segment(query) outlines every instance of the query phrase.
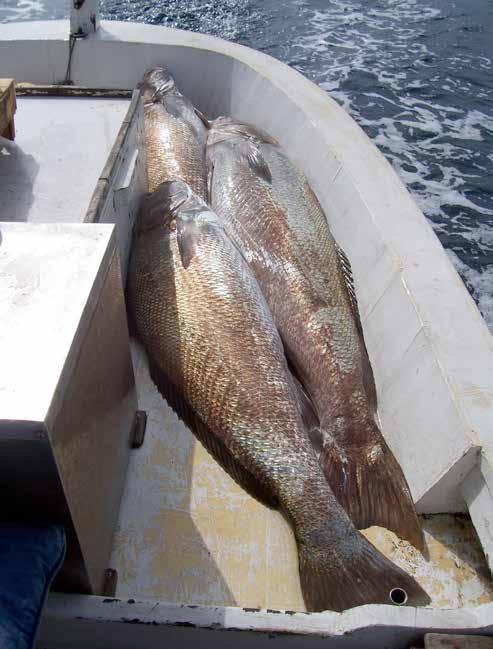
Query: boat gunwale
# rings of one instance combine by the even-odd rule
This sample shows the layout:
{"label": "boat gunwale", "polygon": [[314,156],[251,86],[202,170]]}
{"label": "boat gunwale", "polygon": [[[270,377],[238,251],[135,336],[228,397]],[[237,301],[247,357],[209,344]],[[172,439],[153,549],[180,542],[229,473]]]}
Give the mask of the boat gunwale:
{"label": "boat gunwale", "polygon": [[[347,610],[341,613],[330,611],[312,613],[243,607],[172,604],[157,600],[147,600],[128,598],[109,598],[85,595],[70,595],[54,593],[49,597],[43,618],[41,630],[41,646],[56,646],[54,641],[60,625],[68,621],[76,621],[91,629],[98,625],[100,639],[104,636],[107,640],[105,647],[117,646],[125,647],[124,640],[128,623],[153,631],[147,639],[142,630],[142,643],[139,647],[152,647],[156,639],[156,631],[166,632],[167,627],[188,628],[192,630],[256,632],[270,639],[271,634],[325,638],[340,642],[341,647],[368,647],[366,632],[371,633],[372,646],[383,646],[394,638],[397,630],[401,633],[398,646],[408,647],[425,633],[447,630],[456,632],[493,634],[493,602],[462,609],[443,609],[400,607],[385,605],[366,605]],[[77,641],[69,645],[75,649],[87,649],[82,637],[79,645]],[[362,633],[361,639],[355,642],[355,637]]]}

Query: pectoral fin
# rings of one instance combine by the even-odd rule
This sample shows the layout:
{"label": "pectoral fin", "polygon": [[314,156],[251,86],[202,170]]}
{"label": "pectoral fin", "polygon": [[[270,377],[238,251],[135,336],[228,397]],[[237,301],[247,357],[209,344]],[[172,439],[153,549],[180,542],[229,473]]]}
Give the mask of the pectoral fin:
{"label": "pectoral fin", "polygon": [[197,244],[200,233],[198,226],[193,220],[189,220],[182,218],[177,218],[177,241],[181,259],[184,269],[188,268],[192,260],[195,256],[197,252]]}
{"label": "pectoral fin", "polygon": [[233,148],[238,158],[245,166],[249,168],[251,172],[266,182],[270,184],[272,183],[272,177],[270,169],[260,149],[259,144],[251,140],[235,138],[232,142]]}
{"label": "pectoral fin", "polygon": [[247,164],[252,171],[254,173],[266,182],[270,184],[272,183],[272,177],[270,169],[261,152],[258,146],[250,142],[246,142],[246,150],[243,155],[244,158]]}

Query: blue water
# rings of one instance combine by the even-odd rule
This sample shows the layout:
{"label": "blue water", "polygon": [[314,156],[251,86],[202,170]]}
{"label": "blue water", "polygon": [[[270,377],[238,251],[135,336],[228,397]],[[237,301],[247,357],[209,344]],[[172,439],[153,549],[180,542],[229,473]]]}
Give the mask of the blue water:
{"label": "blue water", "polygon": [[[428,218],[489,324],[493,328],[493,4],[490,0],[213,0],[101,0],[103,18],[149,22],[205,32],[233,40],[271,54],[299,70],[326,90],[351,113],[393,165]],[[0,0],[0,21],[60,18],[66,15],[66,0]]]}

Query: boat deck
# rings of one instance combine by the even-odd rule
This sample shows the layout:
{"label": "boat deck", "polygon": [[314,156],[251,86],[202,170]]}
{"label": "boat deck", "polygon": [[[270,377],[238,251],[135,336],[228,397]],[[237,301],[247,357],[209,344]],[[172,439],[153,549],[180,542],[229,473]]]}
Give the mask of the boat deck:
{"label": "boat deck", "polygon": [[129,105],[129,100],[124,99],[45,97],[17,97],[16,138],[14,142],[0,138],[0,221],[46,222],[82,222],[94,189]]}
{"label": "boat deck", "polygon": [[[110,566],[118,571],[117,597],[155,599],[178,604],[255,607],[304,611],[299,582],[296,547],[291,530],[280,514],[265,507],[250,497],[229,478],[178,419],[157,392],[149,377],[145,355],[134,342],[132,348],[139,404],[149,414],[145,444],[131,456]],[[0,221],[82,222],[94,189],[128,108],[129,101],[123,99],[21,98],[18,102],[16,143],[0,139]],[[484,556],[470,520],[462,516],[435,516],[422,518],[430,555],[428,562],[406,543],[380,528],[373,528],[366,534],[384,553],[416,577],[429,593],[434,607],[452,608],[476,605],[493,600],[493,587],[488,577]]]}

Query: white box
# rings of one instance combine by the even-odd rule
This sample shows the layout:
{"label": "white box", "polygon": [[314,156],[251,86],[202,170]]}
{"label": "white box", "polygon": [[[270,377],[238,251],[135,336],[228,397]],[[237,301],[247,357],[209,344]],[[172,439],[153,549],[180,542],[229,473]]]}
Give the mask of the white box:
{"label": "white box", "polygon": [[2,519],[65,523],[68,538],[67,559],[60,578],[60,586],[67,590],[101,593],[121,498],[130,447],[129,438],[137,406],[118,256],[115,247],[115,229],[111,225],[27,224],[0,223],[0,505]]}

